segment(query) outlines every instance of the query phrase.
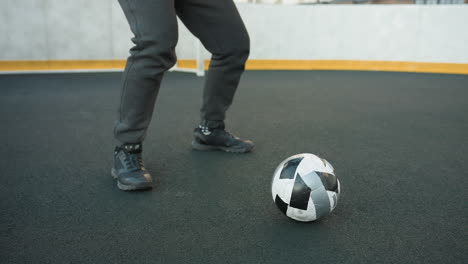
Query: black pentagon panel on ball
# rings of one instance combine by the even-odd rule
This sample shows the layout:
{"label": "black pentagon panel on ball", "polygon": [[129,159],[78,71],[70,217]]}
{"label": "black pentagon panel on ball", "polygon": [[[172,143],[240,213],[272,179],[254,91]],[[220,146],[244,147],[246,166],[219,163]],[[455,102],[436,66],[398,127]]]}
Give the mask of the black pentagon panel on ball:
{"label": "black pentagon panel on ball", "polygon": [[293,179],[297,168],[300,163],[303,159],[303,157],[299,158],[297,158],[289,160],[287,163],[285,163],[282,170],[279,178],[282,179]]}
{"label": "black pentagon panel on ball", "polygon": [[293,188],[293,189],[290,202],[290,206],[298,209],[307,210],[309,200],[311,191],[311,188],[308,186],[306,184],[302,178],[299,174],[297,174]]}
{"label": "black pentagon panel on ball", "polygon": [[335,175],[323,172],[320,172],[316,171],[315,173],[319,176],[326,190],[336,192],[338,191],[338,188],[337,179]]}
{"label": "black pentagon panel on ball", "polygon": [[275,198],[275,203],[278,209],[285,214],[286,214],[287,210],[288,204],[283,201],[277,194]]}

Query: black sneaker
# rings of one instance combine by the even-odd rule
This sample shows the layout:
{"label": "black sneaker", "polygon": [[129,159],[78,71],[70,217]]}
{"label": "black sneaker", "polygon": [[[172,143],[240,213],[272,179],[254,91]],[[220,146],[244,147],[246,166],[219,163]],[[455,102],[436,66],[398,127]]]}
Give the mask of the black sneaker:
{"label": "black sneaker", "polygon": [[124,144],[120,146],[116,146],[114,153],[114,165],[111,171],[112,176],[117,180],[117,185],[119,189],[124,190],[140,190],[152,188],[152,178],[150,174],[144,167],[142,159],[142,144]]}
{"label": "black sneaker", "polygon": [[217,128],[212,129],[202,126],[200,126],[194,129],[194,138],[192,142],[192,148],[196,150],[219,150],[227,152],[242,153],[250,152],[254,146],[253,142],[249,140],[243,140],[225,131],[224,126]]}

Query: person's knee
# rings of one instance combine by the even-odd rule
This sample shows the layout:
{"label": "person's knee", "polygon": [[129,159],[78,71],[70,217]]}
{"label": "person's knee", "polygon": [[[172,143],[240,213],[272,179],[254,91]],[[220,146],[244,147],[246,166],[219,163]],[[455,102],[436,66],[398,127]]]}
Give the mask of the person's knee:
{"label": "person's knee", "polygon": [[234,53],[234,56],[236,56],[240,62],[245,63],[247,60],[250,54],[250,48],[249,46],[245,46],[237,49],[236,50]]}
{"label": "person's knee", "polygon": [[238,58],[239,61],[243,63],[247,60],[250,54],[250,39],[247,33],[245,33],[243,37],[242,35],[241,41],[239,41],[237,45],[230,51],[234,57]]}
{"label": "person's knee", "polygon": [[243,67],[249,56],[250,52],[250,43],[248,38],[240,42],[238,41],[235,46],[228,47],[223,49],[219,52],[213,53],[213,59],[223,61],[233,66],[241,66]]}
{"label": "person's knee", "polygon": [[139,38],[133,40],[135,44],[131,51],[133,57],[138,57],[139,60],[144,61],[147,66],[152,67],[159,67],[168,70],[176,64],[177,58],[175,53],[175,49],[176,41],[166,41],[162,42],[157,40],[153,38]]}

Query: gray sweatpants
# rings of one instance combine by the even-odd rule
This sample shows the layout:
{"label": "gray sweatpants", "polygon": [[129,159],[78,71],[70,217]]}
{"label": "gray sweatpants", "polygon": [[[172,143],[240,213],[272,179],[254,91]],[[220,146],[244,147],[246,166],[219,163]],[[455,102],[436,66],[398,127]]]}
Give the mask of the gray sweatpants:
{"label": "gray sweatpants", "polygon": [[130,55],[127,61],[122,80],[121,97],[114,129],[114,137],[122,143],[135,143],[143,141],[150,123],[163,74],[175,64],[176,60],[175,48],[178,38],[177,15],[194,36],[198,37],[203,45],[212,55],[211,61],[205,80],[201,113],[201,120],[207,120],[209,124],[215,125],[224,121],[226,111],[231,104],[247,59],[249,54],[250,43],[248,34],[241,18],[232,0],[119,0],[134,36],[131,41],[135,44],[130,50]]}

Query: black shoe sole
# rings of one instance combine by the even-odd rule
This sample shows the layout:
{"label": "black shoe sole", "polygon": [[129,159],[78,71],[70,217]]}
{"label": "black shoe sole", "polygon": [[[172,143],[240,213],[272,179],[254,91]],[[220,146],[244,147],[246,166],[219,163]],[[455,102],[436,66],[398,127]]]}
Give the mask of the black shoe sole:
{"label": "black shoe sole", "polygon": [[117,187],[121,190],[128,191],[145,190],[153,188],[151,183],[146,183],[138,185],[127,185],[123,184],[118,180],[118,176],[116,171],[113,167],[111,170],[111,174],[114,179],[117,179]]}
{"label": "black shoe sole", "polygon": [[250,152],[253,148],[253,146],[240,148],[228,147],[221,146],[207,145],[200,143],[195,140],[193,140],[191,146],[192,144],[192,148],[196,150],[207,151],[219,150],[221,151],[233,153],[245,153]]}

